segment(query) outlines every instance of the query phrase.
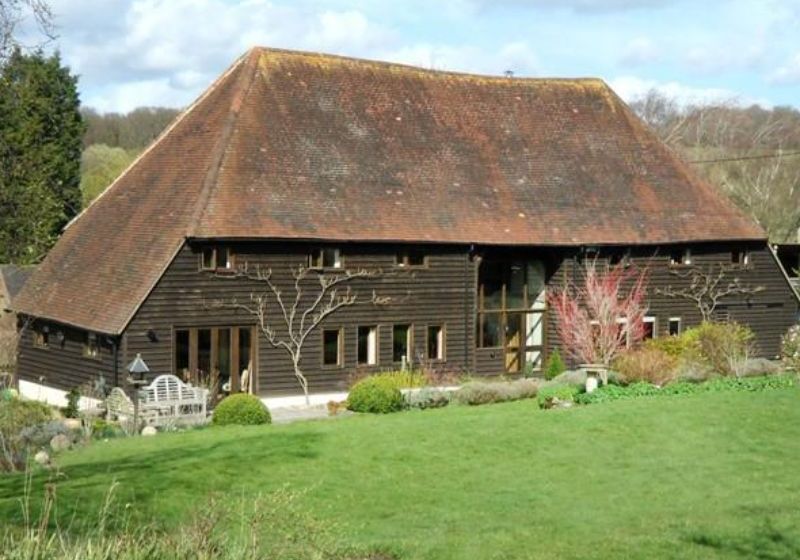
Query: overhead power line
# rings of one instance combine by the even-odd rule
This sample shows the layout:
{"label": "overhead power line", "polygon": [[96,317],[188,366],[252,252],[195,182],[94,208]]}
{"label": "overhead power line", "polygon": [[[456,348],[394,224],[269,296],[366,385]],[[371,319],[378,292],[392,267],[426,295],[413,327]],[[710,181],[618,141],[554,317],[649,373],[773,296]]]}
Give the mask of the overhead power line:
{"label": "overhead power line", "polygon": [[688,163],[695,163],[699,164],[704,163],[711,163],[730,162],[752,160],[777,158],[799,156],[800,154],[800,150],[795,151],[788,151],[769,154],[765,154],[746,156],[727,157],[710,159],[696,160],[689,160]]}

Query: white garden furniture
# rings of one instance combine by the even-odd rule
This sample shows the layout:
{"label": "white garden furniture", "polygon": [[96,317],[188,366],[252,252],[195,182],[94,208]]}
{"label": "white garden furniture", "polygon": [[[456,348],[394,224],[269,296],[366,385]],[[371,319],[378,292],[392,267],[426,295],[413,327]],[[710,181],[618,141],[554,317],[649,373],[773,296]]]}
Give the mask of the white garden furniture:
{"label": "white garden furniture", "polygon": [[[183,382],[176,375],[159,375],[149,385],[139,390],[139,415],[144,422],[149,425],[159,426],[180,423],[201,423],[206,421],[207,415],[207,408],[208,390],[191,386]],[[107,412],[114,418],[132,418],[134,414],[134,403],[121,388],[115,387],[111,392],[106,401]]]}

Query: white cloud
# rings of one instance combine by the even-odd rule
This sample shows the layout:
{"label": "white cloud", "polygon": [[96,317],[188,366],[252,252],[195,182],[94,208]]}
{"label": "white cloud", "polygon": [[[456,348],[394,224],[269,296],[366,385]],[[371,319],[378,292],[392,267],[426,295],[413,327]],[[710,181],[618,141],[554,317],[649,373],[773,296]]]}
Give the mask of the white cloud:
{"label": "white cloud", "polygon": [[631,102],[643,97],[651,90],[655,90],[668,97],[674,99],[680,106],[699,105],[713,103],[728,103],[745,106],[753,104],[757,104],[767,107],[771,106],[770,101],[763,99],[755,99],[740,95],[733,91],[723,88],[703,88],[690,86],[674,81],[660,82],[653,80],[642,79],[634,76],[622,76],[610,80],[609,84],[615,92],[627,102]]}
{"label": "white cloud", "polygon": [[386,60],[438,70],[446,70],[493,75],[501,75],[509,69],[519,76],[530,76],[538,73],[538,59],[532,48],[525,41],[516,41],[504,44],[496,51],[484,49],[469,45],[452,46],[446,45],[419,44],[383,54]]}
{"label": "white cloud", "polygon": [[768,76],[768,81],[773,84],[782,85],[796,84],[800,83],[800,51],[783,65],[779,67]]}
{"label": "white cloud", "polygon": [[660,51],[651,39],[647,37],[640,36],[631,40],[625,45],[619,62],[624,65],[633,66],[647,64],[651,64],[658,61],[661,56]]}

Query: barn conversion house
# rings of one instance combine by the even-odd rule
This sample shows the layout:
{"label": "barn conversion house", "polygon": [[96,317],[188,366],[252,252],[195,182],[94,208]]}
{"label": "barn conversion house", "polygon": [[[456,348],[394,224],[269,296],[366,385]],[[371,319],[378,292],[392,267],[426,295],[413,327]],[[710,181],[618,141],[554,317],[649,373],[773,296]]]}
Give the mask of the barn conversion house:
{"label": "barn conversion house", "polygon": [[[154,374],[174,373],[192,378],[215,372],[229,391],[248,390],[266,396],[299,392],[289,354],[269,342],[250,307],[265,287],[252,273],[269,273],[272,284],[291,302],[297,268],[305,270],[298,314],[310,307],[321,280],[356,271],[368,272],[339,287],[356,300],[326,317],[305,341],[301,362],[312,393],[343,389],[354,372],[387,369],[408,363],[484,375],[535,373],[559,340],[544,297],[548,287],[571,278],[586,257],[638,263],[650,268],[649,335],[671,335],[701,320],[692,302],[663,295],[656,288],[688,282],[688,275],[674,273],[714,264],[726,265],[742,284],[761,288],[749,297],[725,297],[714,313],[751,325],[763,356],[775,356],[781,334],[796,320],[797,300],[761,229],[698,177],[647,128],[603,81],[595,79],[524,79],[469,75],[325,55],[255,48],[239,59],[145,151],[129,169],[73,221],[14,302],[15,311],[30,322],[22,334],[18,370],[20,378],[65,390],[101,377],[110,385],[124,385],[124,365],[140,353]],[[282,310],[268,299],[265,320],[277,339],[287,336]]]}

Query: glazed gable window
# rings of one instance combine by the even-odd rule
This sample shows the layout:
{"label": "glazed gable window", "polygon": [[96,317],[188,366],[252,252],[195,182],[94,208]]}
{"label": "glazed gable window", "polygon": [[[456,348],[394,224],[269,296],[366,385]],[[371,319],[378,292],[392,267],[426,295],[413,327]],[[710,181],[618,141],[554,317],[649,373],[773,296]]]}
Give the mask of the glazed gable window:
{"label": "glazed gable window", "polygon": [[45,326],[34,332],[34,346],[40,348],[49,348],[49,327]]}
{"label": "glazed gable window", "polygon": [[202,249],[201,258],[201,270],[232,270],[234,266],[233,252],[227,247],[206,247]]}
{"label": "glazed gable window", "polygon": [[340,248],[320,248],[313,250],[309,258],[309,267],[315,269],[323,269],[330,268],[337,269],[342,268],[343,264]]}
{"label": "glazed gable window", "polygon": [[670,255],[670,266],[678,266],[682,265],[687,266],[693,264],[691,250],[687,248],[685,249],[678,249],[673,251]]}
{"label": "glazed gable window", "polygon": [[95,333],[87,333],[86,338],[83,349],[83,355],[86,357],[93,358],[95,359],[99,357],[99,347],[98,338]]}
{"label": "glazed gable window", "polygon": [[416,249],[406,249],[396,253],[396,265],[403,268],[414,267],[423,267],[427,265],[427,259],[426,255],[423,251]]}

